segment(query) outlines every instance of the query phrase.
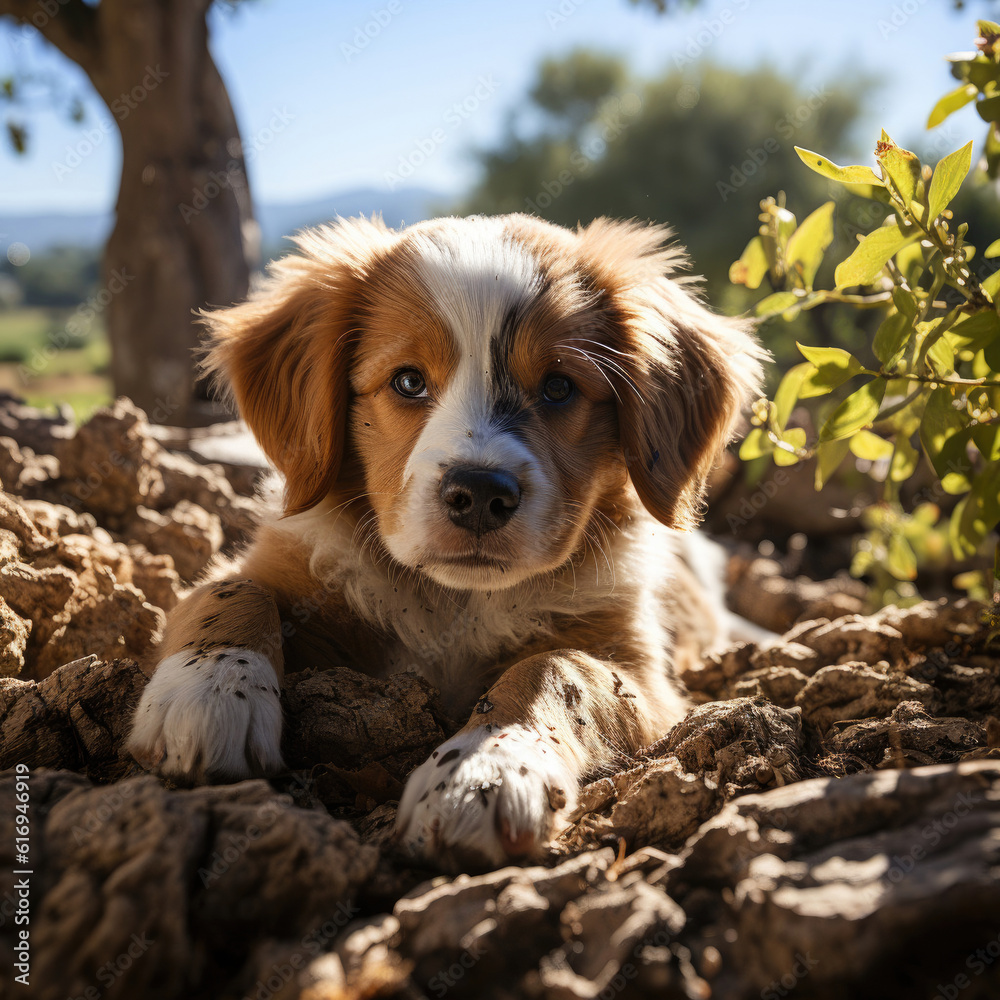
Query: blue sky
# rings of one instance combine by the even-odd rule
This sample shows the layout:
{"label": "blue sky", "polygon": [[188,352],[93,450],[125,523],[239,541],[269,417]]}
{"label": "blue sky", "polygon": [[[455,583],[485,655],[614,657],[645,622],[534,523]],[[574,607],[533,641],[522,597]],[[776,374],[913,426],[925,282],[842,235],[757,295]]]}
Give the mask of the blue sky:
{"label": "blue sky", "polygon": [[[871,96],[868,124],[872,145],[882,125],[900,142],[920,141],[925,118],[938,96],[954,86],[942,56],[971,47],[976,16],[988,16],[991,4],[972,0],[957,14],[948,0],[706,0],[694,10],[663,17],[623,0],[372,0],[366,3],[314,0],[257,0],[212,12],[212,47],[235,106],[246,147],[257,146],[248,170],[258,201],[293,202],[351,188],[387,186],[401,159],[431,139],[434,150],[410,177],[412,184],[457,194],[475,178],[468,147],[493,141],[501,132],[506,114],[522,96],[541,57],[583,45],[626,53],[637,75],[656,74],[681,62],[696,80],[696,54],[743,69],[767,62],[822,87],[860,72],[884,72],[893,82]],[[87,120],[75,125],[65,115],[42,109],[31,113],[31,152],[19,158],[3,143],[0,152],[0,212],[99,210],[113,206],[121,161],[117,133],[98,128],[111,118],[78,69],[41,41],[32,30],[0,21],[0,76],[11,66],[49,73],[66,91],[86,94]],[[937,155],[983,135],[985,126],[969,107],[939,131]],[[57,170],[88,130],[102,137],[74,170]]]}

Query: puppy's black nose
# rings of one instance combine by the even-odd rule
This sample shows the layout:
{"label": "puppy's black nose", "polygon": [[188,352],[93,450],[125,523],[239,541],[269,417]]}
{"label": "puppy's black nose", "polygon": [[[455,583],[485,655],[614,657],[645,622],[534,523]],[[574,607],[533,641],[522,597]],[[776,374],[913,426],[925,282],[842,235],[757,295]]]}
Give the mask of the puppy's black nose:
{"label": "puppy's black nose", "polygon": [[520,503],[520,490],[517,480],[510,474],[501,470],[464,466],[449,468],[441,479],[440,496],[453,523],[481,535],[504,526],[510,519]]}

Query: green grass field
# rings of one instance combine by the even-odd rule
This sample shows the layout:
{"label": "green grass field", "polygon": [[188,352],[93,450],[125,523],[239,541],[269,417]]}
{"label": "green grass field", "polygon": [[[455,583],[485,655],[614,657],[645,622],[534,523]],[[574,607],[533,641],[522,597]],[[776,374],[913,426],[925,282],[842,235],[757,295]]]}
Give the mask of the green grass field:
{"label": "green grass field", "polygon": [[94,409],[113,400],[109,374],[110,350],[105,330],[99,321],[95,322],[84,340],[74,340],[74,346],[59,350],[54,348],[65,339],[66,323],[73,314],[73,310],[28,307],[0,310],[0,389],[23,397],[32,405],[43,407],[66,404],[72,408],[78,419],[86,419]]}

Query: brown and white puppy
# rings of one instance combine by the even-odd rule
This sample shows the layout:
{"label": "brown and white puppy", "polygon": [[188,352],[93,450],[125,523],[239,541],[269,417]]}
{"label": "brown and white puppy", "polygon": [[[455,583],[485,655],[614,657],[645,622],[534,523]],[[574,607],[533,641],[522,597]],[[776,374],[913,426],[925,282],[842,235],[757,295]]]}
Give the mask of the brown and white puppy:
{"label": "brown and white puppy", "polygon": [[599,220],[575,233],[523,215],[434,220],[395,233],[377,221],[347,220],[299,236],[300,254],[281,260],[251,301],[207,316],[212,337],[207,366],[225,385],[285,483],[284,515],[261,525],[237,572],[196,589],[171,615],[129,739],[133,754],[170,777],[198,781],[231,781],[280,769],[282,671],[342,663],[377,676],[414,669],[440,688],[447,711],[471,715],[467,724],[409,776],[397,819],[402,844],[444,865],[493,864],[538,852],[573,805],[581,779],[663,734],[685,712],[685,697],[671,671],[678,644],[708,645],[724,639],[734,623],[707,581],[710,550],[688,551],[705,481],[747,400],[758,392],[764,355],[744,323],[714,315],[674,275],[683,259],[661,228]]}

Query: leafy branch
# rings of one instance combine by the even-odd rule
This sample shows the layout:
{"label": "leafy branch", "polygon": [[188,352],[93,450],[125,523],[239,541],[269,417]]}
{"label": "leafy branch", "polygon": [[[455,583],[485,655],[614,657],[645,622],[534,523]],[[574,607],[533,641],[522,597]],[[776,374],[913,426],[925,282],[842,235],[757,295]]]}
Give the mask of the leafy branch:
{"label": "leafy branch", "polygon": [[[772,398],[755,403],[752,429],[740,447],[746,461],[767,455],[783,467],[815,459],[815,486],[819,491],[850,453],[862,462],[881,487],[882,504],[865,514],[870,531],[857,549],[853,569],[857,573],[879,571],[893,581],[913,581],[920,563],[943,557],[946,543],[956,558],[976,557],[1000,517],[1000,271],[971,267],[977,249],[965,242],[968,224],[955,225],[950,205],[971,169],[972,142],[944,157],[933,169],[883,133],[875,147],[876,167],[838,165],[816,152],[795,148],[810,169],[885,208],[885,221],[861,236],[854,250],[835,266],[833,289],[813,285],[834,235],[834,202],[827,202],[799,223],[780,198],[762,201],[759,231],[730,270],[730,280],[756,290],[767,279],[773,291],[755,305],[757,317],[793,319],[801,311],[832,303],[884,313],[868,348],[878,364],[866,363],[844,348],[798,346],[804,360],[787,371]],[[938,476],[939,495],[957,498],[945,529],[938,526],[939,506],[929,502],[906,514],[899,503],[900,487],[913,476],[922,453]],[[827,396],[846,386],[853,391],[828,407],[811,441],[795,410],[802,401]],[[999,239],[981,257],[1000,256]],[[906,590],[882,587],[895,598]]]}

